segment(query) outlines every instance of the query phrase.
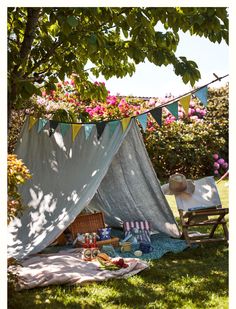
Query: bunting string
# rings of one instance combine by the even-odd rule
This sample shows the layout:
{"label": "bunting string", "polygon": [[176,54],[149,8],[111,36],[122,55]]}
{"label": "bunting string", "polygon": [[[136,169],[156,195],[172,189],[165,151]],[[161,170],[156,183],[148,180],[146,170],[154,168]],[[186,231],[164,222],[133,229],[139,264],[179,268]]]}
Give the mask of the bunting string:
{"label": "bunting string", "polygon": [[147,126],[147,115],[149,112],[156,121],[161,128],[162,124],[162,108],[167,108],[172,115],[178,120],[178,104],[179,102],[182,106],[186,115],[188,115],[188,113],[191,97],[193,95],[200,100],[202,104],[206,107],[207,105],[208,86],[213,83],[221,80],[230,75],[228,74],[218,78],[215,74],[216,79],[204,85],[186,93],[178,97],[174,98],[140,114],[136,116],[131,116],[127,118],[108,120],[103,120],[95,122],[79,123],[74,123],[58,122],[53,120],[49,120],[40,118],[38,119],[31,115],[29,119],[29,129],[30,131],[37,121],[38,121],[37,133],[39,134],[49,122],[49,138],[53,135],[59,125],[60,130],[63,137],[71,126],[72,133],[72,141],[74,141],[79,132],[82,127],[84,128],[86,139],[88,139],[91,132],[94,126],[96,125],[97,133],[97,137],[99,140],[102,135],[107,124],[109,124],[110,137],[113,135],[118,125],[121,124],[123,132],[126,130],[132,118],[136,118],[139,122],[144,132]]}
{"label": "bunting string", "polygon": [[[170,105],[171,104],[175,101],[177,101],[184,97],[188,95],[192,95],[199,91],[200,90],[204,89],[202,88],[208,88],[206,87],[213,83],[219,81],[220,81],[224,78],[229,76],[229,74],[227,74],[221,77],[218,77],[214,80],[206,84],[195,89],[188,92],[177,97],[170,100],[159,105],[158,107],[166,107],[166,105]],[[146,111],[141,114],[149,113],[151,111],[149,110]]]}

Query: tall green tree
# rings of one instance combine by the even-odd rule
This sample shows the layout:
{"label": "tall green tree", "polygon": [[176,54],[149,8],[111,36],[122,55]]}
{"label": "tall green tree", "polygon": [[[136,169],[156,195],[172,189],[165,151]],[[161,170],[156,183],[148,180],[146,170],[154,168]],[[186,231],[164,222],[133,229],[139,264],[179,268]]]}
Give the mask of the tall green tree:
{"label": "tall green tree", "polygon": [[76,74],[76,81],[79,92],[83,93],[92,89],[93,85],[88,80],[88,70],[85,69],[87,64],[91,63],[91,72],[98,77],[100,73],[107,79],[113,76],[122,77],[135,73],[135,65],[147,59],[158,66],[172,65],[175,74],[181,76],[185,84],[189,82],[193,86],[196,81],[200,79],[200,73],[196,63],[183,56],[177,58],[175,54],[179,41],[179,31],[188,32],[192,35],[203,36],[213,42],[228,41],[228,17],[226,8],[113,8],[26,8],[8,8],[8,94],[9,109],[18,106],[32,95],[39,92],[38,86],[44,86],[49,89],[54,87],[58,76],[61,80],[66,75]]}

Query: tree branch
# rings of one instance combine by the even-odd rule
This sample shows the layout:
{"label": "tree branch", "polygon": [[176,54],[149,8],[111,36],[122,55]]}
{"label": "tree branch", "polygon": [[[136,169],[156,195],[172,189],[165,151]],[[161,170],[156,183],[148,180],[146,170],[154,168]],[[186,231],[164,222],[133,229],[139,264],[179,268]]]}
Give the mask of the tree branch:
{"label": "tree branch", "polygon": [[24,34],[24,39],[22,43],[20,52],[20,56],[23,62],[24,62],[27,60],[31,50],[32,45],[35,35],[35,31],[37,27],[38,23],[38,20],[41,9],[39,8],[29,8],[27,9],[28,15],[28,17],[26,26]]}

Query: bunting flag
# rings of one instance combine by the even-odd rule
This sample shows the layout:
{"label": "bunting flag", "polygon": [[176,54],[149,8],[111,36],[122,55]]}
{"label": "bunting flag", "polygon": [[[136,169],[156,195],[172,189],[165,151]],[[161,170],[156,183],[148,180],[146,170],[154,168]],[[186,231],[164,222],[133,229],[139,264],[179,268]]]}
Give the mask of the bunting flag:
{"label": "bunting flag", "polygon": [[161,128],[162,124],[162,109],[163,108],[160,107],[156,108],[150,111],[150,112],[152,116],[156,121]]}
{"label": "bunting flag", "polygon": [[109,129],[110,137],[113,135],[120,123],[120,121],[116,120],[115,121],[111,121],[108,123]]}
{"label": "bunting flag", "polygon": [[142,127],[144,132],[146,131],[147,123],[147,114],[141,114],[143,115],[138,115],[140,116],[136,117],[140,123]]}
{"label": "bunting flag", "polygon": [[49,120],[43,119],[40,118],[38,124],[38,128],[37,132],[40,133],[40,131],[44,128],[48,121]]}
{"label": "bunting flag", "polygon": [[176,119],[178,119],[178,102],[175,102],[171,104],[165,106],[171,113],[174,117],[175,116]]}
{"label": "bunting flag", "polygon": [[121,120],[123,131],[124,132],[127,128],[130,122],[131,118],[132,117],[127,117],[129,118],[124,118]]}
{"label": "bunting flag", "polygon": [[102,135],[103,132],[106,126],[106,122],[100,122],[96,123],[97,133],[97,135],[98,141]]}
{"label": "bunting flag", "polygon": [[29,130],[32,128],[37,121],[38,119],[32,116],[30,116],[29,119]]}
{"label": "bunting flag", "polygon": [[93,124],[86,124],[84,125],[85,131],[86,140],[87,140],[93,128]]}
{"label": "bunting flag", "polygon": [[70,124],[66,123],[60,123],[59,125],[60,127],[60,131],[62,136],[66,136],[65,135],[68,130],[70,126]]}
{"label": "bunting flag", "polygon": [[49,137],[51,137],[54,133],[55,132],[58,125],[58,122],[53,120],[49,120]]}
{"label": "bunting flag", "polygon": [[72,141],[74,142],[75,139],[78,133],[82,127],[82,125],[80,124],[72,124]]}
{"label": "bunting flag", "polygon": [[179,101],[182,106],[184,110],[186,115],[188,115],[189,105],[190,105],[191,95],[187,95],[189,96],[186,96],[180,99]]}
{"label": "bunting flag", "polygon": [[207,106],[207,102],[208,90],[207,86],[204,87],[195,92],[194,95],[201,101],[204,106]]}

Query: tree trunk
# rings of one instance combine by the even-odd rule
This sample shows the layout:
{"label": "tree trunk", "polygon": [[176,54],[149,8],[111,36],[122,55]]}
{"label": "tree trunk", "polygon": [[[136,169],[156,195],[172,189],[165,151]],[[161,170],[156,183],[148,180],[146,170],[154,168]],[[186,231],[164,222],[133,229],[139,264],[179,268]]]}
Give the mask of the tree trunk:
{"label": "tree trunk", "polygon": [[11,73],[11,78],[7,81],[11,83],[10,88],[8,91],[8,128],[9,128],[11,117],[11,111],[18,96],[17,86],[17,82],[25,75],[27,66],[27,61],[30,55],[31,50],[36,30],[38,25],[38,21],[41,10],[41,8],[27,8],[27,13],[28,13],[26,26],[24,34],[24,38],[20,49],[18,62]]}

